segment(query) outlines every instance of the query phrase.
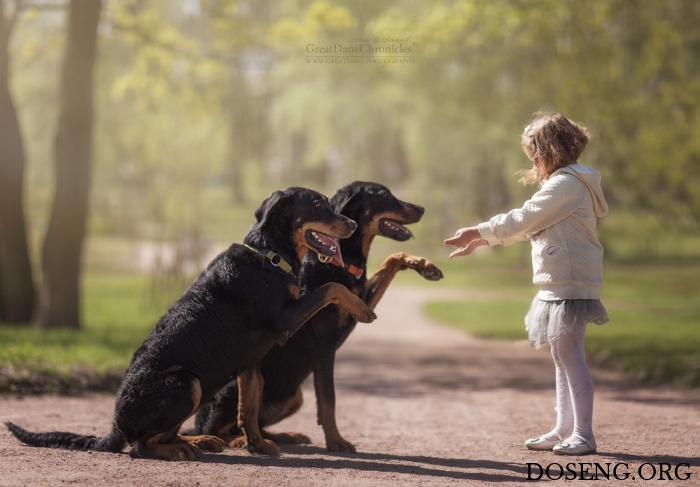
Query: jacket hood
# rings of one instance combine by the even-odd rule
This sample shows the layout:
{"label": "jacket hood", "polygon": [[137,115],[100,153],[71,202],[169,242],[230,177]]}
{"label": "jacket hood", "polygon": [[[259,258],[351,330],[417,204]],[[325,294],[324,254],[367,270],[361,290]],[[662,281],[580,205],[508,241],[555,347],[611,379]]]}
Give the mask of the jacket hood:
{"label": "jacket hood", "polygon": [[604,196],[601,185],[601,176],[600,172],[590,167],[574,163],[559,169],[552,174],[570,174],[575,176],[585,183],[591,194],[593,202],[593,208],[597,217],[603,217],[608,214],[609,208]]}

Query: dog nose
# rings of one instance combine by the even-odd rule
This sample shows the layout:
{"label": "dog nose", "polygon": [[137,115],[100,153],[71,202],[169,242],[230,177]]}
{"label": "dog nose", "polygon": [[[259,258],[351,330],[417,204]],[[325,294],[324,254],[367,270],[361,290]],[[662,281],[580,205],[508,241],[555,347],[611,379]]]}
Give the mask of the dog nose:
{"label": "dog nose", "polygon": [[415,204],[415,208],[417,212],[421,215],[423,215],[425,211],[424,207],[423,207],[416,205]]}
{"label": "dog nose", "polygon": [[347,218],[346,223],[347,227],[351,229],[351,230],[355,230],[357,228],[357,224],[355,221],[348,219]]}

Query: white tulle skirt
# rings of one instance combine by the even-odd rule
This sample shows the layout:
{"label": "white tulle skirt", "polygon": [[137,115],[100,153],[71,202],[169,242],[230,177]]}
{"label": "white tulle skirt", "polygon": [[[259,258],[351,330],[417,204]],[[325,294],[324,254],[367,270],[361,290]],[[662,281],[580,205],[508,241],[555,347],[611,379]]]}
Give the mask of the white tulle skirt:
{"label": "white tulle skirt", "polygon": [[533,300],[530,308],[525,317],[525,324],[531,345],[536,348],[540,348],[542,344],[554,341],[563,334],[580,333],[585,333],[587,323],[594,323],[599,325],[606,324],[609,320],[607,312],[600,300],[594,299],[579,299],[548,301],[541,300],[536,296]]}

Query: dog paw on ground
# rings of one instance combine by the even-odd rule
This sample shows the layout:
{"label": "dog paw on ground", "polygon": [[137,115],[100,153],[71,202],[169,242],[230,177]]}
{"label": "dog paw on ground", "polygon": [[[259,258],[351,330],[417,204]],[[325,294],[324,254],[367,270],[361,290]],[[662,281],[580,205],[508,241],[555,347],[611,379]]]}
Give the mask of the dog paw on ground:
{"label": "dog paw on ground", "polygon": [[195,461],[200,459],[201,455],[200,449],[195,446],[188,443],[183,444],[173,445],[169,449],[169,459],[172,461]]}
{"label": "dog paw on ground", "polygon": [[278,456],[281,452],[280,447],[273,442],[269,440],[263,440],[254,445],[248,444],[247,448],[250,453],[262,455],[273,456]]}
{"label": "dog paw on ground", "polygon": [[344,452],[355,453],[356,449],[354,445],[346,440],[340,437],[332,440],[327,440],[327,450],[331,452]]}
{"label": "dog paw on ground", "polygon": [[225,442],[221,439],[215,436],[205,435],[201,435],[199,436],[185,436],[181,438],[186,441],[186,442],[204,451],[218,452],[222,452],[226,446]]}
{"label": "dog paw on ground", "polygon": [[277,444],[312,444],[311,439],[307,436],[301,433],[295,432],[285,432],[279,433],[263,432],[264,436],[268,439],[272,441]]}
{"label": "dog paw on ground", "polygon": [[276,456],[281,453],[281,449],[272,441],[263,439],[254,445],[247,443],[245,436],[240,436],[229,441],[228,445],[230,448],[239,449],[246,448],[249,453],[272,456]]}
{"label": "dog paw on ground", "polygon": [[237,449],[241,449],[246,448],[247,450],[248,445],[245,436],[242,436],[242,435],[229,440],[228,441],[228,447],[230,448]]}

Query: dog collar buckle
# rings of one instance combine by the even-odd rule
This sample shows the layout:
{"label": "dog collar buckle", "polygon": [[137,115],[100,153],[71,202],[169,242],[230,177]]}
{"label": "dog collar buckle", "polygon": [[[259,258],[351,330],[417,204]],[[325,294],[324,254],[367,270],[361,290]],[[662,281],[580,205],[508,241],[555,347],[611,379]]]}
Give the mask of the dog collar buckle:
{"label": "dog collar buckle", "polygon": [[274,266],[279,268],[287,273],[291,273],[293,269],[291,265],[287,262],[278,254],[271,250],[261,249],[257,249],[247,244],[243,244],[246,248],[263,256]]}
{"label": "dog collar buckle", "polygon": [[275,266],[279,267],[280,264],[282,260],[281,256],[271,251],[269,251],[266,255],[266,256],[272,265]]}

